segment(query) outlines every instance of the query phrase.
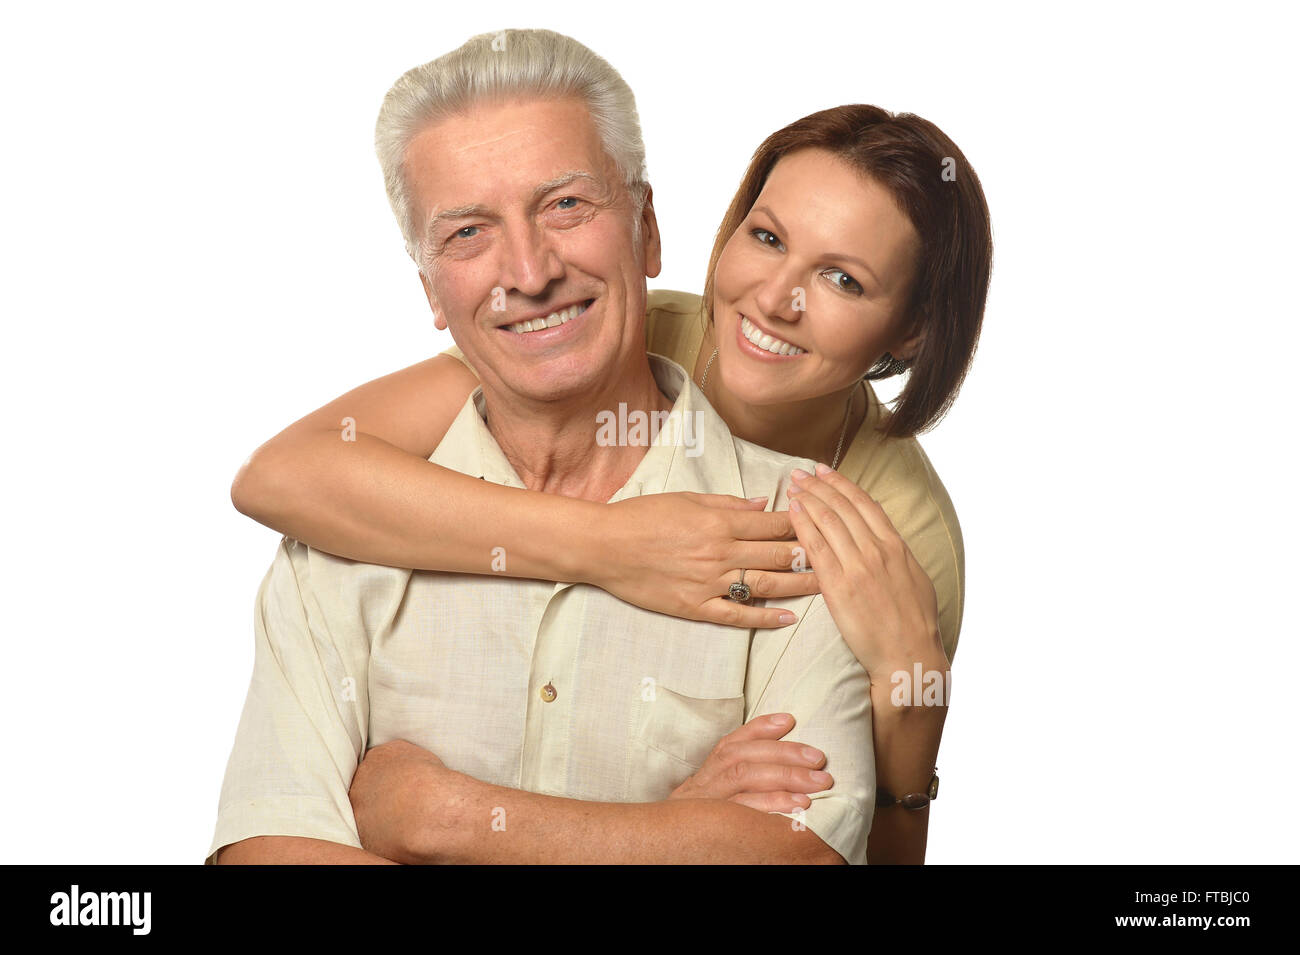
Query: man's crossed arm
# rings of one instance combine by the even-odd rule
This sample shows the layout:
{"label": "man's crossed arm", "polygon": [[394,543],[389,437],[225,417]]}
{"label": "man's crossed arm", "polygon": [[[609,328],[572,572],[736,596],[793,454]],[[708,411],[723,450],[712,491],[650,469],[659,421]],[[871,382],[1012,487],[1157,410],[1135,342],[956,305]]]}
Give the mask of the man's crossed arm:
{"label": "man's crossed arm", "polygon": [[247,839],[221,850],[219,863],[304,863],[311,864],[462,863],[568,864],[587,863],[843,863],[844,859],[798,820],[757,807],[789,811],[807,806],[807,794],[827,788],[832,780],[817,768],[825,763],[823,754],[797,743],[775,741],[791,729],[792,718],[758,717],[720,741],[704,766],[663,802],[626,804],[590,802],[527,792],[489,784],[446,768],[434,754],[401,739],[370,749],[357,771],[349,792],[363,849],[314,839],[270,836]]}

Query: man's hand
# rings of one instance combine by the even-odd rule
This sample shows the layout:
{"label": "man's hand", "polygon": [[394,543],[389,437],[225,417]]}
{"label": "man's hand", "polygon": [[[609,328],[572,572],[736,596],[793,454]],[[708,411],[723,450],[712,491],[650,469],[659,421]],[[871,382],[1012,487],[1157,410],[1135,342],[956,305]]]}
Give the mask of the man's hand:
{"label": "man's hand", "polygon": [[368,750],[354,776],[349,793],[359,836],[366,851],[406,864],[427,858],[439,833],[455,837],[457,786],[465,777],[450,771],[433,753],[405,740],[393,740]]}
{"label": "man's hand", "polygon": [[676,788],[668,799],[707,798],[731,801],[764,812],[789,812],[810,807],[811,801],[807,794],[825,790],[833,785],[833,777],[820,769],[825,763],[825,755],[815,748],[795,742],[780,741],[795,725],[791,714],[772,714],[757,717],[721,739],[699,770]]}

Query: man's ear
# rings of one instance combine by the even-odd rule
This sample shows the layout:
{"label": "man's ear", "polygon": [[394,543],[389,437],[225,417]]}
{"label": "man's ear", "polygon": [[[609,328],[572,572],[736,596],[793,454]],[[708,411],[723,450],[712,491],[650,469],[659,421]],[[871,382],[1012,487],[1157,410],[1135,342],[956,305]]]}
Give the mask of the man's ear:
{"label": "man's ear", "polygon": [[439,307],[427,278],[424,273],[420,270],[419,275],[426,297],[434,316],[435,327],[440,330],[447,330],[447,323],[444,315]]}
{"label": "man's ear", "polygon": [[660,234],[653,205],[653,196],[651,187],[647,185],[640,221],[645,259],[645,273],[648,278],[654,278],[659,275],[662,267]]}

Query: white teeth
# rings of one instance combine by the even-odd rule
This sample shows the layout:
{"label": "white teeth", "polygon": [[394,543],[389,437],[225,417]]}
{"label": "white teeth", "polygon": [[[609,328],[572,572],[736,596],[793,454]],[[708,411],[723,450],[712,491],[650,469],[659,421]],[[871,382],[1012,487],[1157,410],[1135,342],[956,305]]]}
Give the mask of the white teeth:
{"label": "white teeth", "polygon": [[586,307],[582,304],[575,304],[544,317],[520,322],[507,326],[508,329],[518,334],[557,326],[563,324],[578,316]]}
{"label": "white teeth", "polygon": [[742,317],[741,328],[743,334],[746,339],[757,346],[774,354],[783,355],[794,355],[803,354],[805,350],[761,332],[749,319]]}

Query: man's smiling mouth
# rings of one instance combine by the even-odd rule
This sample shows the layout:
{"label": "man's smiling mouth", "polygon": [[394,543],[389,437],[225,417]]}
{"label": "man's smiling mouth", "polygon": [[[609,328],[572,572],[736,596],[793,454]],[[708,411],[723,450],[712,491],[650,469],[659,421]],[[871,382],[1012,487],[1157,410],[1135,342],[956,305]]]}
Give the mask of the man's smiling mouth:
{"label": "man's smiling mouth", "polygon": [[526,320],[502,327],[502,329],[520,334],[536,331],[561,325],[575,318],[587,310],[594,300],[588,300],[584,302],[576,303],[542,317]]}

